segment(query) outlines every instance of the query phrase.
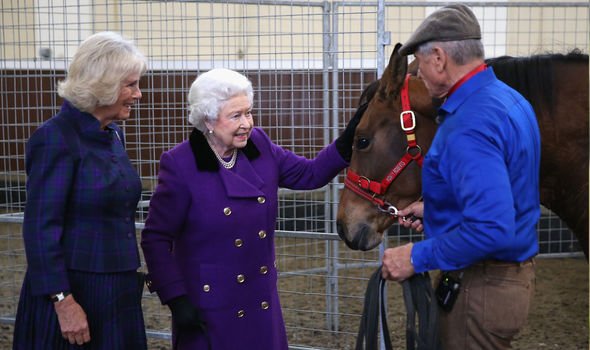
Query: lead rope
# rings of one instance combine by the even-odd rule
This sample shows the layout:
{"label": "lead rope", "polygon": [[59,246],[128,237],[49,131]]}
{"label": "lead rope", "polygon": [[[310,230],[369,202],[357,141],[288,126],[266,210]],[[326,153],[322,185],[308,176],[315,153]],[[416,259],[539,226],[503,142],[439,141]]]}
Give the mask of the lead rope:
{"label": "lead rope", "polygon": [[[433,290],[429,274],[427,272],[414,275],[402,283],[404,302],[406,309],[407,316],[406,323],[406,346],[407,350],[436,350],[441,348],[438,339],[438,303]],[[418,317],[418,332],[416,332],[416,314]]]}
{"label": "lead rope", "polygon": [[[428,273],[421,273],[413,276],[402,283],[403,294],[407,317],[406,322],[406,345],[408,350],[437,350],[441,348],[438,339],[438,306]],[[381,265],[372,275],[369,280],[365,294],[364,305],[356,343],[356,350],[378,350],[378,340],[379,318],[381,318],[381,332],[386,350],[393,350],[387,319],[386,301],[384,293],[385,281],[381,276]],[[418,318],[418,332],[416,332],[416,314]]]}

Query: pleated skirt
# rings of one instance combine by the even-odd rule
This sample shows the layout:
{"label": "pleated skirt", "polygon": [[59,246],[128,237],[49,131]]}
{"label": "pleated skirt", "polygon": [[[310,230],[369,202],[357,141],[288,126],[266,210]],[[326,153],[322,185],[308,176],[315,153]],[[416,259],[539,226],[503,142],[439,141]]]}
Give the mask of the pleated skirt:
{"label": "pleated skirt", "polygon": [[143,286],[136,271],[103,274],[77,271],[69,271],[68,275],[73,296],[86,313],[89,325],[91,341],[81,346],[71,344],[62,337],[59,324],[53,303],[45,296],[34,296],[31,292],[30,282],[28,273],[25,277],[21,291],[14,330],[13,345],[13,350],[143,350],[147,349],[147,344],[144,321],[141,306],[141,299]]}

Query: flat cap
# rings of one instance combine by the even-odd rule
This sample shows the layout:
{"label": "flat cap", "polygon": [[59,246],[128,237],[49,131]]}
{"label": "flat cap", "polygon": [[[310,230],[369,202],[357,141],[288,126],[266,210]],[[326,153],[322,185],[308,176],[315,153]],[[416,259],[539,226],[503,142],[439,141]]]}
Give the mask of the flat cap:
{"label": "flat cap", "polygon": [[481,33],[479,23],[470,8],[463,4],[453,4],[440,8],[427,17],[414,32],[405,44],[400,48],[399,53],[404,56],[414,53],[421,44],[432,41],[454,41],[472,39],[481,39]]}

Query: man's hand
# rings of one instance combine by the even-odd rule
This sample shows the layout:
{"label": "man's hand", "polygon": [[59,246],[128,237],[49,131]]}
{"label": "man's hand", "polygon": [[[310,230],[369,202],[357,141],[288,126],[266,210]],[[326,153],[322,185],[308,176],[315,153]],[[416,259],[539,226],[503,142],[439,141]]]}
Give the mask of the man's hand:
{"label": "man's hand", "polygon": [[54,303],[54,307],[58,317],[62,335],[71,344],[83,345],[91,340],[89,327],[86,314],[80,305],[75,300],[71,294],[61,301]]}
{"label": "man's hand", "polygon": [[383,256],[382,269],[382,277],[385,279],[401,282],[415,274],[415,270],[411,262],[411,254],[413,243],[408,243],[408,244],[392,248],[386,249]]}
{"label": "man's hand", "polygon": [[424,228],[421,220],[423,217],[424,207],[424,203],[421,201],[417,201],[412,203],[404,209],[398,211],[398,220],[399,224],[406,228],[410,228],[418,232],[422,232]]}

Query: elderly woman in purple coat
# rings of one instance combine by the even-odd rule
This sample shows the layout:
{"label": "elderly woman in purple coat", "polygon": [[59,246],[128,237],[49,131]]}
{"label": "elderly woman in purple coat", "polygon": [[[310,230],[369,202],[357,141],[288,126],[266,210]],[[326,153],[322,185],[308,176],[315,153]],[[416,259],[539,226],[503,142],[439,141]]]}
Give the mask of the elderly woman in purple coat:
{"label": "elderly woman in purple coat", "polygon": [[277,270],[275,260],[274,231],[278,208],[278,187],[303,190],[318,188],[325,185],[347,165],[350,158],[354,131],[361,115],[355,116],[338,139],[318,153],[314,160],[306,159],[278,146],[259,128],[255,128],[252,114],[253,90],[251,83],[245,76],[229,69],[214,69],[199,76],[192,85],[188,97],[190,108],[189,122],[195,127],[188,139],[161,155],[157,189],[152,197],[141,244],[149,272],[148,285],[171,310],[174,349],[236,349],[237,343],[240,349],[287,349],[287,339],[277,288]]}

